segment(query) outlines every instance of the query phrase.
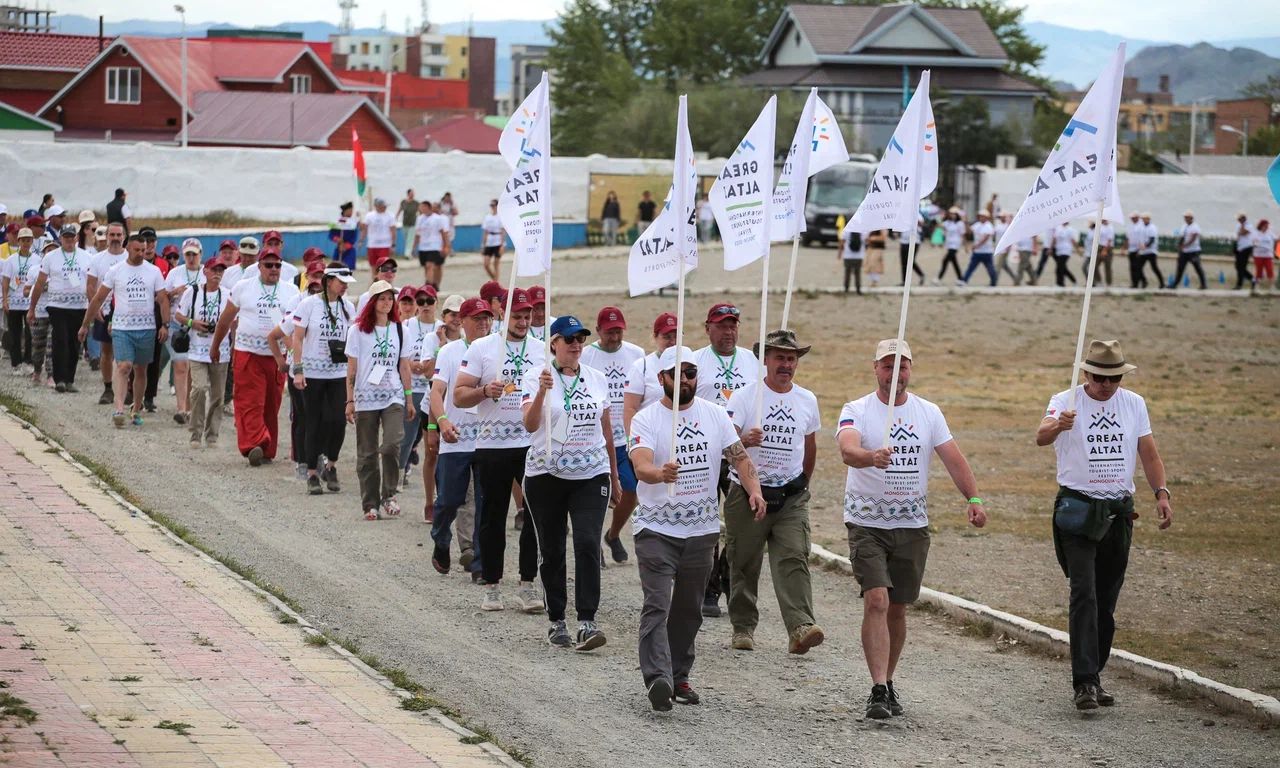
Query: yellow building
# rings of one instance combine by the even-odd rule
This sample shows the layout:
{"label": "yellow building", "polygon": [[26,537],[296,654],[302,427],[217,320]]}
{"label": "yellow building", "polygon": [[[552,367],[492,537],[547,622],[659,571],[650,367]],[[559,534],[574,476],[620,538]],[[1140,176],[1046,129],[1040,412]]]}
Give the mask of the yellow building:
{"label": "yellow building", "polygon": [[465,35],[445,35],[444,52],[448,60],[443,77],[447,79],[469,79],[468,67],[469,55],[469,37]]}

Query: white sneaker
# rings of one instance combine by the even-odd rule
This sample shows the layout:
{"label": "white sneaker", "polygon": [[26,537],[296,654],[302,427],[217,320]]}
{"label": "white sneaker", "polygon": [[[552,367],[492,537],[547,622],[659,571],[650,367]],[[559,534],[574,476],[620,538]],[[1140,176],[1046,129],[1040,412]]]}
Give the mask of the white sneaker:
{"label": "white sneaker", "polygon": [[485,611],[499,611],[504,610],[504,605],[501,597],[499,585],[496,584],[492,585],[486,585],[483,599],[481,609]]}
{"label": "white sneaker", "polygon": [[541,613],[545,610],[545,605],[542,597],[536,585],[532,582],[520,582],[520,586],[518,594],[518,599],[521,611],[532,614]]}

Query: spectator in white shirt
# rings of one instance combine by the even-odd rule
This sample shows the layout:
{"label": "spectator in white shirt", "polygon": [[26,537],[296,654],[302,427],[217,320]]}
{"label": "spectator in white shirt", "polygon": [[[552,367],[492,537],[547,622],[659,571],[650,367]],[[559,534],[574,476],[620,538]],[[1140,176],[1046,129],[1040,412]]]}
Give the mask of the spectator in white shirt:
{"label": "spectator in white shirt", "polygon": [[1201,263],[1201,231],[1199,225],[1195,223],[1193,211],[1187,210],[1184,214],[1184,220],[1185,224],[1180,235],[1176,275],[1172,286],[1175,290],[1182,281],[1187,265],[1193,266],[1198,276],[1201,290],[1205,290],[1207,286],[1204,272]]}
{"label": "spectator in white shirt", "polygon": [[366,214],[360,225],[361,236],[365,241],[367,258],[371,268],[384,258],[390,257],[395,242],[397,225],[395,216],[387,211],[386,201],[378,197],[374,202],[375,211]]}
{"label": "spectator in white shirt", "polygon": [[1253,254],[1254,240],[1253,232],[1247,222],[1247,215],[1242,212],[1237,214],[1237,224],[1236,241],[1234,250],[1237,279],[1235,290],[1240,290],[1246,282],[1251,286],[1256,282],[1253,275],[1249,272],[1248,263]]}

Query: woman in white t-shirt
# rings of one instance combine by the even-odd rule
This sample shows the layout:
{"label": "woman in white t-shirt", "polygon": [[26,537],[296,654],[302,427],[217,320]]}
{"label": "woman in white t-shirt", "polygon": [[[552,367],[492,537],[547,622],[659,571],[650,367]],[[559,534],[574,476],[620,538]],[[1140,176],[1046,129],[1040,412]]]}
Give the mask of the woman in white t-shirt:
{"label": "woman in white t-shirt", "polygon": [[952,207],[948,212],[941,224],[944,234],[943,245],[946,251],[942,265],[937,278],[941,282],[949,265],[953,267],[958,278],[962,278],[962,273],[958,261],[957,255],[963,244],[966,231],[966,225],[962,218],[960,208]]}
{"label": "woman in white t-shirt", "polygon": [[505,231],[501,220],[497,213],[498,200],[494,199],[490,203],[490,211],[484,218],[482,223],[483,235],[483,249],[484,269],[490,280],[498,280],[500,272],[499,267],[504,248],[506,237]]}
{"label": "woman in white t-shirt", "polygon": [[1254,275],[1255,286],[1272,287],[1276,279],[1275,268],[1275,258],[1276,236],[1270,229],[1268,220],[1262,219],[1257,222],[1253,235],[1252,255],[1255,267]]}
{"label": "woman in white t-shirt", "polygon": [[203,271],[205,279],[195,286],[188,286],[175,303],[172,314],[179,325],[185,325],[191,338],[187,356],[190,370],[191,390],[189,404],[190,443],[192,448],[201,448],[202,441],[211,448],[217,444],[230,354],[230,338],[223,339],[220,349],[219,363],[211,363],[210,350],[213,334],[219,317],[229,301],[229,291],[222,288],[221,281],[227,265],[216,255],[206,261]]}
{"label": "woman in white t-shirt", "polygon": [[350,328],[345,349],[347,359],[345,415],[348,422],[356,425],[357,453],[357,473],[360,485],[364,520],[399,517],[400,509],[396,496],[399,489],[398,451],[406,421],[412,421],[416,415],[412,399],[411,376],[409,361],[410,350],[404,339],[396,304],[394,286],[380,279],[370,287],[368,301]]}
{"label": "woman in white t-shirt", "polygon": [[[551,369],[526,371],[522,384],[523,425],[530,434],[530,446],[526,454],[524,487],[527,504],[536,529],[542,563],[540,568],[550,626],[547,637],[550,645],[588,651],[605,645],[606,637],[594,622],[600,601],[601,535],[609,501],[621,495],[610,419],[608,383],[603,374],[579,361],[589,331],[572,314],[558,318],[549,328],[553,358]],[[571,638],[566,627],[566,539],[572,522],[575,560],[575,606],[579,623],[576,638]]]}
{"label": "woman in white t-shirt", "polygon": [[[33,235],[31,229],[23,228],[19,231],[17,251],[0,264],[0,294],[3,298],[3,308],[9,329],[7,350],[14,376],[23,373],[22,365],[30,365],[32,361],[32,341],[26,314],[30,306],[30,289],[39,271],[41,256],[32,251]],[[43,350],[41,350],[41,363],[43,363]]]}
{"label": "woman in white t-shirt", "polygon": [[[183,264],[172,268],[166,277],[165,286],[171,303],[175,303],[191,289],[198,288],[204,281],[203,271],[201,263],[202,249],[200,241],[195,238],[187,238],[182,244]],[[187,424],[191,418],[190,399],[190,370],[188,353],[175,351],[172,344],[179,327],[176,317],[170,324],[169,335],[166,344],[172,365],[173,380],[176,396],[176,411],[172,418],[179,424]]]}
{"label": "woman in white t-shirt", "polygon": [[[401,306],[406,342],[410,347],[411,388],[414,405],[420,416],[407,426],[400,447],[399,461],[405,487],[409,485],[409,467],[415,463],[421,463],[424,493],[424,522],[432,522],[435,487],[434,477],[438,444],[437,425],[429,419],[429,394],[431,387],[431,375],[434,371],[434,359],[440,347],[435,316],[437,293],[431,285],[409,288],[410,300],[407,312],[402,301]],[[425,434],[425,445],[419,457],[415,455],[415,450]]]}

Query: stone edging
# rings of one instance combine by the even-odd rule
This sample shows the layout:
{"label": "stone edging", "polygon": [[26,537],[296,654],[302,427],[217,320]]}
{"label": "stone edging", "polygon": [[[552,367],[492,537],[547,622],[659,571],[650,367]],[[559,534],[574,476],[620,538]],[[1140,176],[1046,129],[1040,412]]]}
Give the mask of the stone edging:
{"label": "stone edging", "polygon": [[[13,420],[37,438],[55,449],[61,458],[82,474],[133,517],[144,519],[152,524],[175,544],[232,579],[282,613],[292,618],[307,636],[324,634],[287,604],[230,569],[225,565],[179,537],[167,527],[156,522],[147,513],[128,501],[92,471],[78,461],[57,441],[1,404],[0,413]],[[500,748],[451,718],[436,707],[425,711],[429,716],[461,739],[469,740],[501,764],[510,768],[524,767]],[[328,648],[347,661],[380,686],[403,700],[412,699],[414,695],[398,687],[385,676],[339,645],[329,642]]]}
{"label": "stone edging", "polygon": [[[1149,681],[1190,691],[1228,710],[1268,724],[1280,724],[1280,700],[1246,689],[1230,686],[1203,676],[1193,671],[1160,662],[1122,650],[1113,650],[1109,662]],[[972,620],[991,625],[1008,635],[1037,648],[1063,654],[1069,654],[1069,635],[1065,632],[1047,627],[1015,615],[946,593],[922,587],[920,601],[939,609],[957,619]],[[834,553],[817,544],[811,544],[810,559],[850,574],[853,570],[849,558]]]}

